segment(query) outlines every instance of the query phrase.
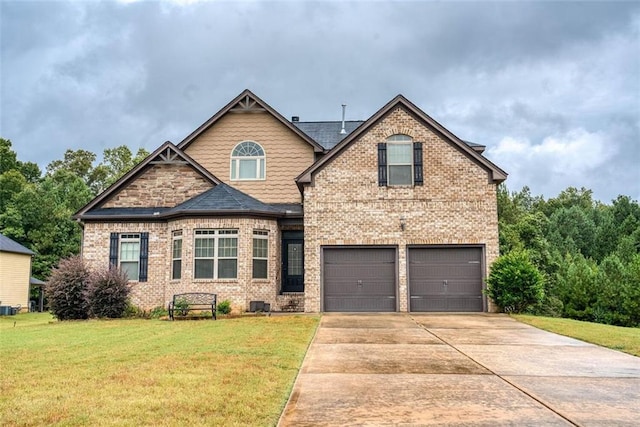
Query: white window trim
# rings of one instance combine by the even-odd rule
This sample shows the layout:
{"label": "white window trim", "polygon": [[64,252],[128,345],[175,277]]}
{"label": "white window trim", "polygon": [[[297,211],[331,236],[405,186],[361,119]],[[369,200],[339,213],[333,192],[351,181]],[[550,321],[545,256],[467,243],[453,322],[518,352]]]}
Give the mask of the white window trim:
{"label": "white window trim", "polygon": [[[123,271],[122,263],[135,263],[137,267],[136,268],[136,278],[129,279],[129,281],[134,282],[139,281],[140,269],[140,257],[141,235],[138,233],[124,233],[119,235],[118,256],[118,268]],[[130,260],[123,260],[122,247],[122,243],[133,243],[138,242],[138,255],[136,261]]]}
{"label": "white window trim", "polygon": [[[252,249],[252,280],[269,280],[269,260],[268,262],[269,254],[269,232],[265,230],[253,230]],[[261,277],[259,278],[253,277],[253,262],[256,260],[262,260],[266,261],[267,266],[266,267],[266,277]],[[267,242],[267,252],[266,257],[258,257],[254,255],[253,248],[255,244],[254,240],[263,240]]]}
{"label": "white window trim", "polygon": [[[236,260],[236,276],[232,278],[221,278],[220,280],[237,280],[238,276],[238,253],[239,235],[237,229],[195,229],[194,234],[193,259],[193,276],[194,280],[219,280],[219,269],[218,266],[219,260],[234,259]],[[218,256],[219,246],[219,238],[236,238],[236,257],[224,257]],[[196,243],[198,239],[214,239],[213,257],[196,257]],[[213,277],[200,277],[196,278],[196,260],[213,260]]]}
{"label": "white window trim", "polygon": [[[262,146],[262,145],[255,141],[249,140],[245,140],[235,145],[231,152],[230,163],[230,181],[262,181],[266,180],[266,152]],[[255,144],[262,150],[263,154],[262,156],[234,156],[233,154],[239,145],[247,142]],[[256,160],[256,178],[239,178],[240,170],[240,160]],[[233,173],[234,167],[233,168],[235,162],[235,177]]]}
{"label": "white window trim", "polygon": [[[402,134],[397,134],[389,137],[386,142],[387,146],[387,186],[394,187],[414,187],[414,163],[413,140],[410,136]],[[389,150],[389,146],[393,145],[404,145],[408,146],[411,154],[410,162],[406,163],[393,163],[390,161]],[[391,183],[391,166],[410,166],[411,170],[411,182],[406,184],[395,184]]]}

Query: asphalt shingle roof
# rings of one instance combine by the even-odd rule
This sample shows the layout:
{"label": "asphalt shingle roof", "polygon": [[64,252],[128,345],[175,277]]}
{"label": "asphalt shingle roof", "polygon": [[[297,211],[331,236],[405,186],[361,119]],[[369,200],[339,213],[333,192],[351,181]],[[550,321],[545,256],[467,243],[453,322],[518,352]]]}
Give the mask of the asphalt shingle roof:
{"label": "asphalt shingle roof", "polygon": [[[345,134],[340,134],[342,127],[342,121],[321,121],[319,122],[292,122],[292,123],[310,137],[323,146],[326,151],[330,150],[363,123],[365,121],[345,121]],[[464,140],[467,145],[473,148],[479,148],[484,147],[483,145]]]}
{"label": "asphalt shingle roof", "polygon": [[323,121],[319,122],[291,122],[298,128],[321,145],[322,145],[325,150],[330,150],[349,134],[365,121],[345,121],[345,134],[341,134],[342,125],[342,121]]}
{"label": "asphalt shingle roof", "polygon": [[35,253],[29,249],[7,237],[1,234],[0,235],[0,251],[4,252],[21,253],[19,254],[35,255]]}
{"label": "asphalt shingle roof", "polygon": [[210,215],[230,213],[237,214],[253,214],[281,216],[301,214],[302,209],[300,204],[266,204],[224,183],[220,183],[207,191],[184,202],[172,208],[102,208],[90,210],[82,216],[87,219],[102,217],[156,217],[160,218],[201,213]]}
{"label": "asphalt shingle roof", "polygon": [[240,212],[244,211],[251,212],[272,213],[276,214],[281,213],[281,210],[260,201],[226,184],[222,183],[201,194],[178,205],[170,210],[171,213],[202,211],[212,212],[221,211],[227,211]]}

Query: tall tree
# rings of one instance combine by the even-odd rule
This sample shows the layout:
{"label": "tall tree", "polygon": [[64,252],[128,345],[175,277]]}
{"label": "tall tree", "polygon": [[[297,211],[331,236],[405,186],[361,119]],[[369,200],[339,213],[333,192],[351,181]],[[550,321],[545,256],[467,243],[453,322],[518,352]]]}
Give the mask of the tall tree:
{"label": "tall tree", "polygon": [[66,170],[80,177],[83,181],[88,182],[90,174],[93,168],[93,163],[96,159],[96,155],[89,151],[81,149],[77,150],[67,149],[62,160],[53,160],[47,167],[47,175],[51,175],[60,170]]}
{"label": "tall tree", "polygon": [[105,149],[103,153],[103,161],[93,169],[90,175],[88,183],[95,195],[98,194],[117,181],[122,176],[145,158],[150,153],[141,147],[134,156],[129,148],[123,144],[121,146],[109,149]]}
{"label": "tall tree", "polygon": [[17,169],[17,157],[16,153],[12,149],[12,144],[10,140],[2,138],[0,138],[0,174],[8,171],[13,169]]}

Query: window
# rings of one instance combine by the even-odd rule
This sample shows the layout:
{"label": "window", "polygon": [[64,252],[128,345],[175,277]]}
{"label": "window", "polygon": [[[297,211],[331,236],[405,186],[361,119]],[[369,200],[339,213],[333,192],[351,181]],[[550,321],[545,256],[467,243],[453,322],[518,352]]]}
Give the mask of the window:
{"label": "window", "polygon": [[268,278],[268,271],[267,267],[268,263],[268,231],[254,230],[253,235],[253,279],[264,279]]}
{"label": "window", "polygon": [[140,233],[110,233],[110,239],[109,266],[119,268],[125,272],[129,280],[147,282],[148,256],[148,252],[149,232],[142,232]]}
{"label": "window", "polygon": [[181,278],[181,272],[182,250],[182,229],[177,231],[173,231],[172,236],[172,280],[176,280]]}
{"label": "window", "polygon": [[378,162],[379,186],[403,186],[422,185],[423,181],[422,158],[422,143],[418,142],[414,143],[411,137],[400,134],[387,137],[387,142],[378,144]]}
{"label": "window", "polygon": [[238,230],[226,230],[195,230],[194,261],[194,278],[198,279],[202,278],[217,279],[237,277],[237,256]]}
{"label": "window", "polygon": [[263,149],[258,143],[251,141],[245,141],[240,143],[233,149],[231,157],[231,180],[265,180],[265,154]]}
{"label": "window", "polygon": [[140,244],[140,234],[124,234],[120,236],[120,261],[119,265],[121,270],[125,272],[129,280],[139,280],[139,274]]}

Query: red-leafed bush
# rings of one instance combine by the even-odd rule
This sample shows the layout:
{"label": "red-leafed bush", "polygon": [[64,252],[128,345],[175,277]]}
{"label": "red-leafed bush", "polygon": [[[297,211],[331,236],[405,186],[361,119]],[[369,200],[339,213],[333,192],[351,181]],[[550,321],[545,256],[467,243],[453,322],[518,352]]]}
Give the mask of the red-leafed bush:
{"label": "red-leafed bush", "polygon": [[128,301],[130,292],[130,288],[126,274],[122,270],[115,268],[108,269],[100,269],[91,273],[87,290],[90,312],[91,317],[108,318],[118,318],[123,317],[128,305]]}
{"label": "red-leafed bush", "polygon": [[45,286],[45,290],[51,313],[60,320],[66,320],[87,319],[89,316],[89,303],[87,297],[87,289],[89,280],[90,272],[87,266],[79,256],[75,256],[70,258],[62,260],[59,264],[58,268],[55,268]]}

